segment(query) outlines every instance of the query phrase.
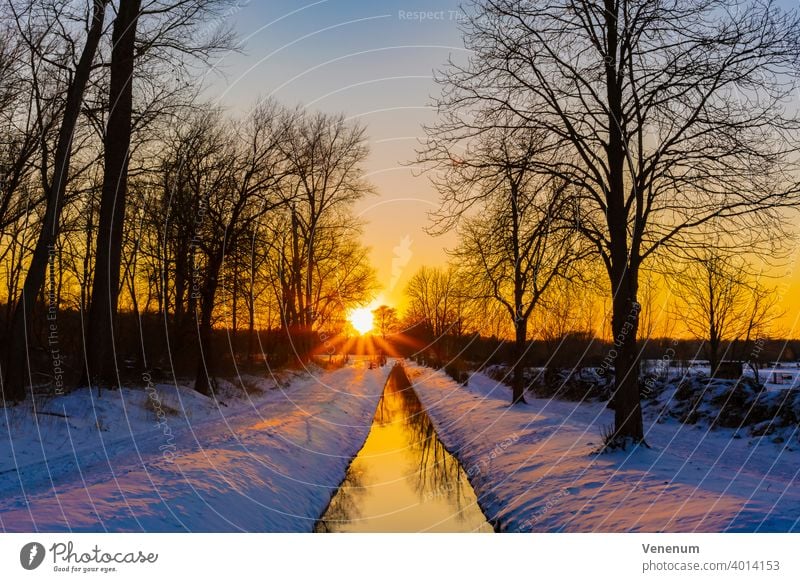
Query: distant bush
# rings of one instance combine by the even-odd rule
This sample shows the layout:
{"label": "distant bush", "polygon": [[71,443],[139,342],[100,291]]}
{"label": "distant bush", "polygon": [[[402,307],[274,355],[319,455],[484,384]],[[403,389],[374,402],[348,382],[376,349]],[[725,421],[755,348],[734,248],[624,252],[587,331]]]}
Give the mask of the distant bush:
{"label": "distant bush", "polygon": [[442,370],[455,381],[463,385],[467,385],[468,383],[471,367],[464,361],[459,358],[449,359],[445,360],[433,354],[416,354],[410,358],[419,365]]}
{"label": "distant bush", "polygon": [[335,370],[344,367],[349,361],[349,356],[345,354],[340,355],[324,356],[316,356],[312,358],[312,361],[321,368],[327,370]]}
{"label": "distant bush", "polygon": [[598,377],[593,368],[588,368],[576,370],[572,369],[548,368],[540,376],[540,381],[535,384],[533,389],[537,396],[547,398],[553,397],[570,401],[581,401],[600,402],[609,400],[611,393],[611,384],[604,378]]}
{"label": "distant bush", "polygon": [[720,379],[710,379],[698,376],[685,378],[673,386],[674,390],[667,390],[651,401],[646,402],[644,408],[647,417],[655,416],[658,423],[667,418],[673,418],[684,424],[707,425],[712,428],[746,429],[751,436],[757,437],[775,435],[774,442],[783,442],[784,438],[780,433],[793,433],[800,422],[800,389],[770,391],[756,383],[753,379],[745,377],[738,380]]}
{"label": "distant bush", "polygon": [[445,373],[460,384],[467,385],[469,380],[469,372],[465,368],[461,362],[451,361],[444,368]]}

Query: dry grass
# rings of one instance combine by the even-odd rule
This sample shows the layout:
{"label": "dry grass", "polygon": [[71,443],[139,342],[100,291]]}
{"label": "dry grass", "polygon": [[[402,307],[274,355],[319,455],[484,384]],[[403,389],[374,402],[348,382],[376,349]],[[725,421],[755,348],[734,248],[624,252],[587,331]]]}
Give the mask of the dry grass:
{"label": "dry grass", "polygon": [[256,397],[264,394],[265,390],[254,380],[250,379],[241,379],[236,383],[242,390],[246,394],[252,397]]}
{"label": "dry grass", "polygon": [[152,412],[158,417],[160,412],[161,413],[166,416],[179,416],[179,410],[176,409],[148,395],[144,406],[145,410]]}

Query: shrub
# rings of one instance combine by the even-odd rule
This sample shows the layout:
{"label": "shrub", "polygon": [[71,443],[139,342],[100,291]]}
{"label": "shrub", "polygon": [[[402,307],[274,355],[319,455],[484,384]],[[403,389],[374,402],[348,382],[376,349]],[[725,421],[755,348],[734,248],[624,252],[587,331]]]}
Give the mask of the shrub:
{"label": "shrub", "polygon": [[460,384],[467,385],[469,380],[469,373],[465,368],[464,364],[458,361],[453,360],[446,364],[444,368],[445,373]]}

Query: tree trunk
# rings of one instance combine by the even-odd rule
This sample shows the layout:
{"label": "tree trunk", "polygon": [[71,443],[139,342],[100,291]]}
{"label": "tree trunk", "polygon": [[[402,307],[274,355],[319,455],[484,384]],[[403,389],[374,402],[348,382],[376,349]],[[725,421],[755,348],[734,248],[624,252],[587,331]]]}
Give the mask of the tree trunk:
{"label": "tree trunk", "polygon": [[238,326],[238,312],[239,290],[239,278],[238,267],[236,263],[237,258],[234,257],[232,289],[231,323],[232,331],[233,353],[234,357],[238,350],[237,344]]}
{"label": "tree trunk", "polygon": [[639,358],[637,336],[639,313],[640,309],[636,299],[635,283],[630,273],[626,271],[617,287],[613,305],[612,328],[614,335],[612,349],[617,353],[614,359],[615,379],[615,390],[612,398],[615,414],[615,427],[614,436],[616,441],[624,446],[625,441],[629,439],[636,443],[642,442],[644,438],[642,414],[640,401],[638,360]]}
{"label": "tree trunk", "polygon": [[250,365],[254,363],[255,339],[254,313],[253,312],[252,305],[249,310],[248,327],[247,354],[247,361]]}
{"label": "tree trunk", "polygon": [[92,296],[88,322],[85,376],[80,383],[92,386],[114,386],[118,381],[115,335],[120,287],[120,270],[127,188],[132,109],[132,86],[136,30],[141,0],[121,0],[112,35],[113,45],[110,70],[109,115],[104,144],[104,176],[101,198]]}
{"label": "tree trunk", "polygon": [[719,368],[719,353],[721,342],[721,340],[712,334],[712,336],[708,343],[709,351],[709,358],[710,370],[709,377],[712,378],[716,376]]}
{"label": "tree trunk", "polygon": [[526,403],[524,396],[524,365],[523,360],[525,351],[527,336],[527,320],[523,318],[518,317],[515,323],[515,334],[514,357],[512,384],[513,393],[512,404],[522,403]]}
{"label": "tree trunk", "polygon": [[619,52],[618,17],[619,3],[614,0],[605,0],[606,39],[608,56],[605,68],[606,94],[608,102],[608,142],[606,154],[608,167],[607,218],[609,233],[609,256],[608,271],[613,295],[612,320],[612,331],[614,335],[614,348],[615,386],[613,400],[615,415],[614,441],[623,446],[628,439],[637,443],[643,441],[643,428],[638,381],[638,362],[637,339],[639,308],[637,300],[638,282],[638,239],[641,235],[637,216],[635,226],[629,240],[628,226],[629,220],[628,210],[625,203],[625,178],[626,148],[621,125],[624,121],[622,87],[618,66]]}
{"label": "tree trunk", "polygon": [[89,298],[91,275],[91,250],[93,247],[93,235],[94,229],[93,218],[94,208],[93,202],[90,202],[88,212],[85,234],[85,244],[86,252],[82,262],[83,271],[82,276],[80,293],[81,309],[84,316],[88,313],[89,305]]}
{"label": "tree trunk", "polygon": [[[188,251],[182,243],[177,246],[176,251],[174,271],[174,282],[173,280],[175,303],[174,301],[173,323],[175,328],[181,328],[184,322],[185,306],[186,308],[185,298],[187,286],[186,283],[192,279],[187,273],[188,269]],[[191,282],[189,286],[191,294]]]}
{"label": "tree trunk", "polygon": [[200,322],[198,328],[198,335],[199,353],[195,384],[195,390],[207,396],[214,396],[213,387],[213,383],[214,365],[213,367],[212,328],[213,298],[204,298],[201,304],[201,313]]}
{"label": "tree trunk", "polygon": [[28,351],[29,324],[37,297],[44,283],[49,256],[53,249],[59,233],[61,211],[63,207],[69,173],[72,142],[75,129],[80,113],[84,94],[102,32],[107,0],[94,0],[92,18],[88,31],[85,44],[68,90],[53,163],[54,173],[47,194],[46,208],[39,235],[28,269],[22,291],[14,309],[3,371],[5,378],[2,386],[4,402],[22,401],[26,395],[25,387],[29,378]]}
{"label": "tree trunk", "polygon": [[198,327],[198,361],[195,379],[195,389],[202,394],[209,396],[214,396],[213,386],[214,368],[214,358],[212,342],[212,320],[215,298],[218,285],[218,279],[222,263],[221,250],[220,255],[210,259],[207,268],[207,278],[202,292],[200,320]]}
{"label": "tree trunk", "polygon": [[[292,250],[293,298],[295,302],[292,309],[294,321],[294,325],[289,328],[289,334],[294,333],[296,337],[290,340],[295,352],[295,357],[298,363],[302,365],[306,363],[306,322],[308,314],[306,300],[306,280],[302,268],[302,263],[300,254],[299,223],[296,212],[292,209]],[[307,268],[310,273],[310,259]]]}
{"label": "tree trunk", "polygon": [[513,316],[515,331],[514,360],[513,367],[512,394],[512,404],[525,403],[524,392],[524,366],[522,361],[524,356],[527,336],[527,318],[523,314],[524,308],[523,303],[524,283],[522,269],[522,259],[520,249],[520,223],[518,203],[519,191],[512,179],[511,188],[512,250],[514,262],[514,311]]}
{"label": "tree trunk", "polygon": [[58,245],[57,257],[53,257],[58,264],[57,271],[57,276],[53,279],[57,280],[55,297],[56,295],[56,306],[61,304],[64,279],[63,254],[63,243]]}
{"label": "tree trunk", "polygon": [[255,277],[256,273],[255,260],[255,238],[253,238],[251,246],[249,276],[249,287],[248,292],[249,296],[248,309],[248,331],[247,354],[247,360],[250,365],[254,362],[253,354],[254,350],[255,308]]}

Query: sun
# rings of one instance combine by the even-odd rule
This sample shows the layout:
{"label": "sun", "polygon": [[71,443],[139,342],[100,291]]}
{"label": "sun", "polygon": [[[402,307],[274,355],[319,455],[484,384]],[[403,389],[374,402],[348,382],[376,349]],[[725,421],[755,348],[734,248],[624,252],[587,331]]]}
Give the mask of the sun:
{"label": "sun", "polygon": [[348,319],[354,329],[361,335],[365,334],[371,331],[373,327],[373,312],[368,308],[359,308],[351,311],[348,317]]}

